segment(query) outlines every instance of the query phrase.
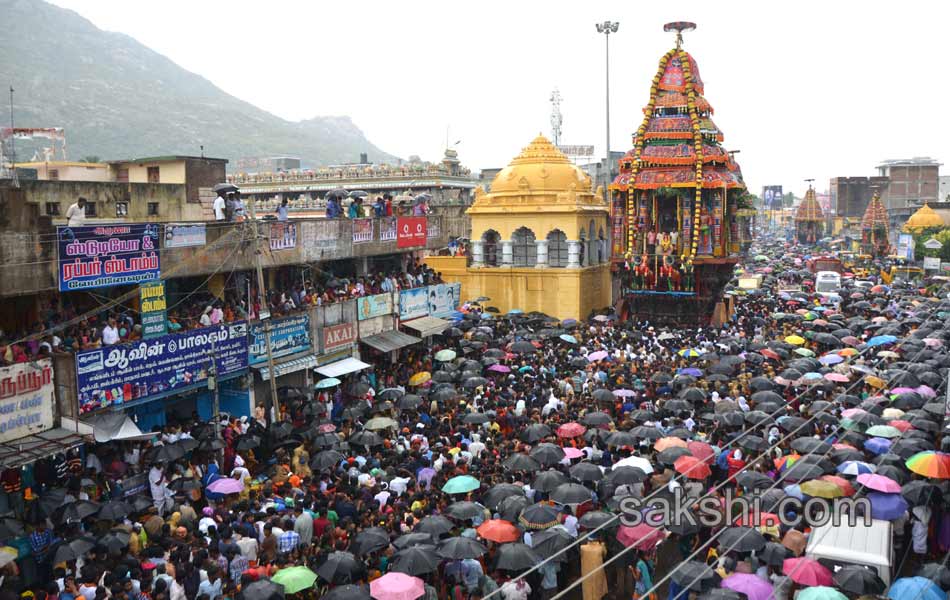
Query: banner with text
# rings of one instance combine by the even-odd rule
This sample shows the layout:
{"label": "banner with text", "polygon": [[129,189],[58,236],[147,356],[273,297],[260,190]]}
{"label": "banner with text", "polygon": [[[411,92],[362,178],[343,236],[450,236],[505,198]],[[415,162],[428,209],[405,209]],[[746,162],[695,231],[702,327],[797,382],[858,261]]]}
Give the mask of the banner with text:
{"label": "banner with text", "polygon": [[429,307],[427,295],[428,287],[417,288],[399,291],[399,319],[405,320],[427,316]]}
{"label": "banner with text", "polygon": [[140,283],[140,309],[142,332],[142,339],[150,339],[167,334],[165,281],[160,281]]}
{"label": "banner with text", "polygon": [[425,217],[399,217],[397,220],[397,248],[404,248],[420,246],[424,246],[426,242],[427,228],[427,221]]}
{"label": "banner with text", "polygon": [[380,219],[380,241],[393,241],[397,239],[397,217],[385,217]]}
{"label": "banner with text", "polygon": [[[312,350],[312,346],[310,334],[310,319],[308,313],[275,320],[270,323],[270,332],[271,354],[274,359]],[[264,324],[260,323],[249,326],[249,364],[253,365],[267,362],[267,348],[266,343],[267,335],[264,328]]]}
{"label": "banner with text", "polygon": [[393,312],[393,302],[391,293],[384,293],[371,296],[358,298],[358,320],[364,320],[380,316],[388,315]]}
{"label": "banner with text", "polygon": [[167,248],[202,246],[206,245],[206,226],[204,223],[198,224],[183,224],[169,223],[164,226],[165,235],[164,238],[164,246]]}
{"label": "banner with text", "polygon": [[373,219],[366,218],[368,219],[354,219],[352,222],[352,241],[354,244],[372,242],[373,240]]}
{"label": "banner with text", "polygon": [[343,348],[355,344],[357,340],[357,327],[355,323],[350,322],[332,326],[323,327],[323,344],[322,353],[326,354]]}
{"label": "banner with text", "polygon": [[187,391],[205,385],[208,377],[212,372],[212,356],[218,378],[247,369],[248,351],[247,325],[244,321],[230,324],[198,329],[179,334],[175,334],[76,353],[77,392],[81,414],[178,391]]}
{"label": "banner with text", "polygon": [[73,227],[57,226],[58,252],[59,290],[64,292],[139,283],[160,278],[160,263],[158,235],[158,224],[120,224]]}
{"label": "banner with text", "polygon": [[767,209],[782,209],[784,201],[783,186],[779,185],[763,186],[762,198],[763,206]]}
{"label": "banner with text", "polygon": [[461,283],[454,283],[452,284],[439,284],[428,287],[428,315],[438,317],[445,317],[456,311],[459,305],[459,300],[461,289]]}
{"label": "banner with text", "polygon": [[0,426],[0,444],[51,429],[53,425],[53,400],[54,386],[51,359],[40,359],[34,362],[16,364],[0,368]]}
{"label": "banner with text", "polygon": [[270,250],[278,250],[291,249],[296,247],[297,238],[296,231],[296,224],[291,222],[273,222],[270,226]]}

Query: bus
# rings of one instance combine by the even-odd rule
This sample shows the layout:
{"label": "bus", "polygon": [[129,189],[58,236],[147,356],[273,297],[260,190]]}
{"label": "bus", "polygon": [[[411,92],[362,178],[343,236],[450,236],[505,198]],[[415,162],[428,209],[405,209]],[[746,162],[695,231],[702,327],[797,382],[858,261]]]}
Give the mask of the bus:
{"label": "bus", "polygon": [[841,276],[839,273],[832,271],[820,271],[816,274],[815,289],[816,292],[821,293],[836,292],[841,286]]}

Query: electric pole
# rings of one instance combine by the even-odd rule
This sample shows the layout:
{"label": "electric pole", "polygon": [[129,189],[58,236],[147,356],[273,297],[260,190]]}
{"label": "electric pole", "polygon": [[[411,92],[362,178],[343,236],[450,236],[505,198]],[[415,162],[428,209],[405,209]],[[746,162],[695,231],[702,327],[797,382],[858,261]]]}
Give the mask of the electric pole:
{"label": "electric pole", "polygon": [[273,422],[272,409],[275,416],[279,415],[279,403],[276,382],[276,376],[271,345],[270,324],[270,313],[267,302],[262,266],[260,245],[262,237],[259,231],[258,223],[256,219],[255,200],[251,197],[249,204],[250,218],[254,236],[254,249],[259,299],[261,303],[261,309],[258,315],[264,329],[268,368],[270,396],[269,400],[265,402],[265,419],[268,426]]}

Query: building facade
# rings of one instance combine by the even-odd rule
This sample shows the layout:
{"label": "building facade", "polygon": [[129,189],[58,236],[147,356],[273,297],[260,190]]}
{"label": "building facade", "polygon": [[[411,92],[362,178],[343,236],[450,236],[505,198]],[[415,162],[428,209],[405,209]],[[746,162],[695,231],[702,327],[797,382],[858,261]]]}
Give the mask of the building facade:
{"label": "building facade", "polygon": [[938,201],[938,187],[940,163],[936,160],[928,157],[915,157],[910,159],[886,160],[877,166],[878,176],[887,178],[888,184],[881,194],[882,200],[894,225],[900,224],[925,203],[933,203]]}

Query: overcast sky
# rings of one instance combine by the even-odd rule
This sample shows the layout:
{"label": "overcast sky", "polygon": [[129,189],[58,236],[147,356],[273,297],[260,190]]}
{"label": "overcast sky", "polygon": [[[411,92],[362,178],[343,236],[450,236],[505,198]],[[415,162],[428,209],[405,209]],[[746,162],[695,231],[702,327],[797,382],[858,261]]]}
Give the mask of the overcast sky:
{"label": "overcast sky", "polygon": [[880,160],[924,155],[950,162],[950,136],[947,28],[950,2],[906,0],[901,2],[831,0],[783,2],[696,1],[664,2],[581,2],[523,0],[463,2],[410,1],[166,0],[158,4],[135,0],[54,0],[55,4],[75,10],[101,28],[127,34],[234,95],[286,119],[298,120],[320,115],[349,115],[377,146],[398,156],[439,160],[447,140],[456,143],[462,163],[475,169],[503,166],[540,131],[550,136],[550,93],[556,86],[562,94],[563,144],[593,144],[601,156],[605,146],[604,36],[596,33],[594,23],[608,19],[621,22],[619,32],[610,38],[611,144],[614,150],[628,150],[661,55],[675,43],[661,26],[671,20],[694,20],[699,29],[686,35],[685,48],[695,56],[727,148],[736,149],[749,188],[757,194],[763,184],[776,184],[801,196],[810,177],[822,191],[832,176],[872,175]]}

